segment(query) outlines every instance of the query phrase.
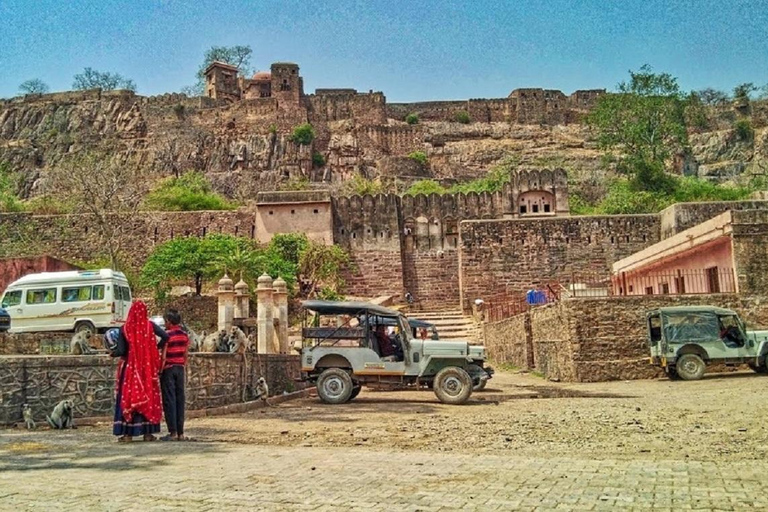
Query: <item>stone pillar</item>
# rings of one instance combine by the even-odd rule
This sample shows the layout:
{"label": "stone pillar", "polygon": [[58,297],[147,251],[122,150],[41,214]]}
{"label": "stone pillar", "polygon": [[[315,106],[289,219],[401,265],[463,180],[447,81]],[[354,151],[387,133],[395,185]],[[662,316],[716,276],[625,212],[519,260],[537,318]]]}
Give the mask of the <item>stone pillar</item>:
{"label": "stone pillar", "polygon": [[273,279],[269,276],[264,274],[258,278],[256,291],[257,295],[257,352],[260,354],[272,353],[273,339],[274,335],[273,318],[273,302],[272,298],[273,292]]}
{"label": "stone pillar", "polygon": [[278,320],[278,326],[276,336],[278,341],[279,353],[284,354],[289,354],[290,350],[288,338],[288,298],[286,282],[279,276],[274,282],[274,287],[273,298],[275,315]]}
{"label": "stone pillar", "polygon": [[241,279],[235,286],[235,301],[234,318],[239,319],[245,319],[249,317],[249,299],[250,295],[248,289],[248,285]]}
{"label": "stone pillar", "polygon": [[234,309],[234,297],[233,282],[226,273],[218,283],[218,289],[217,293],[218,299],[218,329],[229,331],[233,325]]}

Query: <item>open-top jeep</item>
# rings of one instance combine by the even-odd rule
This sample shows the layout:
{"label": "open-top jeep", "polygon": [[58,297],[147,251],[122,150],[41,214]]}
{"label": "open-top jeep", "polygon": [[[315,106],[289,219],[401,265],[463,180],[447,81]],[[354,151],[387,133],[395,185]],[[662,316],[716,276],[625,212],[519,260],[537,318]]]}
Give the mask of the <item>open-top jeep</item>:
{"label": "open-top jeep", "polygon": [[708,363],[719,363],[729,365],[748,364],[755,372],[766,373],[766,355],[768,351],[768,331],[747,331],[742,321],[734,311],[711,306],[662,307],[647,314],[648,339],[651,356],[651,363],[663,367],[669,377],[673,379],[679,377],[685,380],[698,380],[704,375]]}
{"label": "open-top jeep", "polygon": [[431,387],[442,403],[461,404],[467,401],[474,388],[483,386],[494,371],[485,365],[485,348],[460,341],[421,340],[414,337],[408,319],[397,311],[365,302],[342,302],[312,300],[303,302],[304,312],[301,360],[303,378],[316,384],[319,396],[325,403],[340,404],[356,397],[363,385],[393,389]]}

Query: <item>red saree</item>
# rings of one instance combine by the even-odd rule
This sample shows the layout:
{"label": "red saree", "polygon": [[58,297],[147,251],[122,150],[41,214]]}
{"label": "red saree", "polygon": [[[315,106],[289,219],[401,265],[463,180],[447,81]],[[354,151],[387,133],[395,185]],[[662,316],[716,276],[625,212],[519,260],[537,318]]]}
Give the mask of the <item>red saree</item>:
{"label": "red saree", "polygon": [[120,403],[124,419],[129,422],[135,412],[142,413],[149,423],[160,423],[162,414],[161,396],[159,382],[160,357],[153,329],[148,318],[146,305],[140,301],[136,301],[132,305],[123,329],[128,345],[128,353]]}

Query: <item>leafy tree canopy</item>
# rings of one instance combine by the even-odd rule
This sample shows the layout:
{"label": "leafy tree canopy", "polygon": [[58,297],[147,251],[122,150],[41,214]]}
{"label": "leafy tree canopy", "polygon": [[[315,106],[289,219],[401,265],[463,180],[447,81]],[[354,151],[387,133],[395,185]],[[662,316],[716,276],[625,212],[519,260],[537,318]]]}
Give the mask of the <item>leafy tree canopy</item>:
{"label": "leafy tree canopy", "polygon": [[304,123],[295,127],[294,127],[291,135],[289,139],[298,144],[303,145],[310,145],[316,137],[315,131],[311,124],[307,123]]}
{"label": "leafy tree canopy", "polygon": [[675,151],[683,150],[688,145],[685,114],[685,99],[674,77],[667,73],[655,74],[647,64],[635,72],[630,71],[630,80],[619,84],[617,93],[603,95],[598,101],[595,108],[587,117],[587,121],[596,131],[599,145],[606,150],[620,148],[625,156],[619,162],[618,169],[633,177],[643,190],[653,190],[664,186],[663,170],[665,161]]}
{"label": "leafy tree canopy", "polygon": [[49,86],[45,82],[38,78],[27,80],[19,84],[19,89],[20,93],[25,94],[44,94],[49,92]]}
{"label": "leafy tree canopy", "polygon": [[73,89],[78,90],[86,90],[99,88],[103,90],[108,90],[123,89],[135,92],[136,88],[134,81],[123,76],[117,73],[104,72],[100,72],[89,67],[86,67],[83,72],[74,76]]}

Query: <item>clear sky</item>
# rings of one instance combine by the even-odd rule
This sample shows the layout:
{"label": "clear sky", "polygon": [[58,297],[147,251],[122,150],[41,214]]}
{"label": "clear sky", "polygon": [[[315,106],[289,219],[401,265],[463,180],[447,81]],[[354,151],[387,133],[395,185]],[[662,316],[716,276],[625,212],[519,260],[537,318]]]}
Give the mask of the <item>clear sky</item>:
{"label": "clear sky", "polygon": [[250,1],[206,0],[0,0],[0,97],[14,97],[22,80],[41,77],[54,91],[71,89],[72,77],[87,66],[103,71],[118,72],[136,82],[139,94],[150,95],[176,91],[192,82],[205,50],[212,45],[250,45],[254,51],[251,64],[257,69],[268,69],[272,61],[291,61],[299,63],[307,92],[328,86],[384,91],[389,102],[504,97],[515,87],[558,88],[567,94],[577,89],[612,88],[646,62],[657,71],[672,72],[685,90],[713,87],[730,91],[735,84],[743,82],[768,83],[768,0],[476,0],[472,1],[376,0],[321,1],[299,0]]}

